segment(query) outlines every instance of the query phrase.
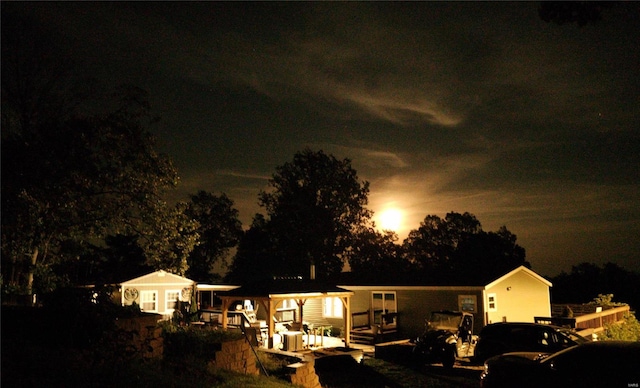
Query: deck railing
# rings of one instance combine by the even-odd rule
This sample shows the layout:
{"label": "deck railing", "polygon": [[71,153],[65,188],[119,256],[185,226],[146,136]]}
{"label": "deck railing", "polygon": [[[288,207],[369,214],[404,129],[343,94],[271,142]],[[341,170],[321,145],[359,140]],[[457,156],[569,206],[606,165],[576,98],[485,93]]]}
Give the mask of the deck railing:
{"label": "deck railing", "polygon": [[[244,311],[227,311],[227,325],[234,327],[250,326],[250,320]],[[222,310],[218,309],[208,309],[204,310],[199,311],[202,321],[207,324],[218,325],[222,325],[223,314]]]}
{"label": "deck railing", "polygon": [[[605,325],[622,322],[625,315],[629,313],[630,309],[628,305],[620,306],[603,309],[600,311],[593,306],[586,307],[590,310],[595,310],[595,312],[591,312],[581,315],[573,317],[562,317],[558,316],[550,317],[535,317],[535,322],[538,323],[548,324],[575,329],[580,334],[584,336],[594,334],[604,330]],[[572,311],[576,313],[576,306],[570,306]]]}

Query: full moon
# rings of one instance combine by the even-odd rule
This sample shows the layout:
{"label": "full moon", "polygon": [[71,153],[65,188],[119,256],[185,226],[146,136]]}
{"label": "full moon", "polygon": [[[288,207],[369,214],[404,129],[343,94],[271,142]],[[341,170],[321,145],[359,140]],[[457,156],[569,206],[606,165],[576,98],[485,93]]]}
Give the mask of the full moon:
{"label": "full moon", "polygon": [[387,209],[380,213],[379,218],[380,226],[382,230],[387,230],[396,231],[399,229],[402,219],[402,213],[399,209],[391,208]]}

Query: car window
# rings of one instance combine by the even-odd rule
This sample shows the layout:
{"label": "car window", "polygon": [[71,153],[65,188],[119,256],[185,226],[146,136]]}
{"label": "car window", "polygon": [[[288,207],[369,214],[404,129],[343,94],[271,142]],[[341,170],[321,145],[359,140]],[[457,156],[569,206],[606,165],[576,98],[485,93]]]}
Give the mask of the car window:
{"label": "car window", "polygon": [[537,344],[541,346],[543,348],[551,347],[556,341],[548,330],[541,330],[537,331]]}
{"label": "car window", "polygon": [[516,346],[524,346],[528,345],[530,341],[528,340],[529,335],[528,331],[522,328],[518,327],[513,327],[509,335],[509,338],[511,338],[511,343]]}

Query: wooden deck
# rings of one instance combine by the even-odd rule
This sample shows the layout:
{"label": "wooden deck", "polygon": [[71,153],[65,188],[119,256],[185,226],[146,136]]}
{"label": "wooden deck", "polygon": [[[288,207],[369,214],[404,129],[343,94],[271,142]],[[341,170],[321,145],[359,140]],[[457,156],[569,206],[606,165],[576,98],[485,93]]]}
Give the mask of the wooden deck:
{"label": "wooden deck", "polygon": [[397,321],[398,313],[380,314],[379,322],[371,322],[371,315],[369,311],[352,313],[352,329],[350,333],[351,341],[358,344],[373,345],[380,343],[392,341],[397,339]]}
{"label": "wooden deck", "polygon": [[535,317],[535,322],[540,323],[572,328],[579,334],[585,337],[593,336],[605,330],[605,325],[619,323],[623,321],[625,315],[629,313],[630,309],[628,305],[623,306],[599,308],[593,305],[554,305],[553,310],[554,314],[560,314],[564,310],[564,306],[568,306],[573,312],[575,316],[571,317],[554,316],[552,317]]}

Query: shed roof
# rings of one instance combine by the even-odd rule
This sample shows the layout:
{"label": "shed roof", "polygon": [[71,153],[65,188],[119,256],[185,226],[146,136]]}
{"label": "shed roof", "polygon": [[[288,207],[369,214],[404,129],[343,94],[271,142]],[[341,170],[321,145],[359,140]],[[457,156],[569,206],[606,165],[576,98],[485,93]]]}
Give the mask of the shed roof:
{"label": "shed roof", "polygon": [[192,285],[195,283],[193,280],[174,274],[167,272],[163,270],[159,270],[139,277],[122,282],[121,285],[139,284],[154,285]]}

